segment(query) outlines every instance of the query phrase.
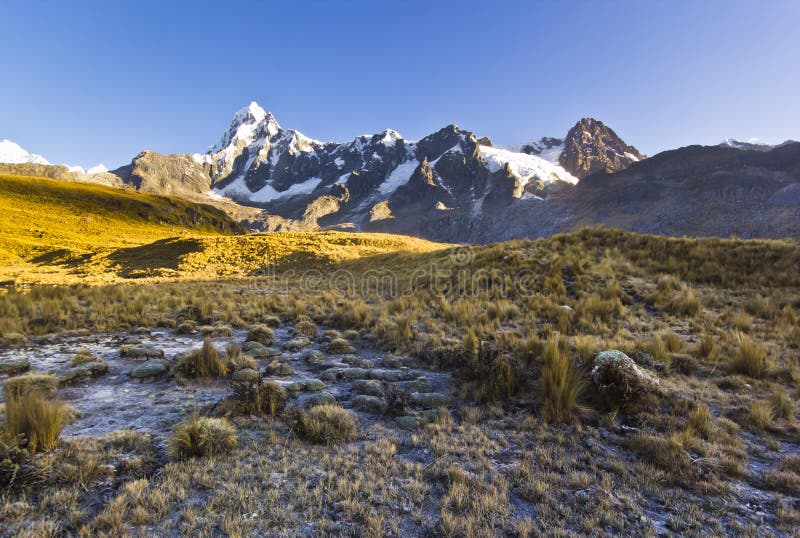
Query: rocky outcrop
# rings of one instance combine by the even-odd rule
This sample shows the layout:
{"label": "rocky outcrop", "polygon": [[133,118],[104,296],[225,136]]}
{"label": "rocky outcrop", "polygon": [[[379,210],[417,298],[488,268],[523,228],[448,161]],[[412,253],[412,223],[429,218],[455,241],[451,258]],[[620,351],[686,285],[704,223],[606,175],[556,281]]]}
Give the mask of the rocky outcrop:
{"label": "rocky outcrop", "polygon": [[645,158],[635,147],[627,145],[615,132],[600,121],[590,118],[583,118],[574,126],[570,129],[563,143],[563,149],[559,157],[559,164],[579,179],[596,172],[602,172],[611,173],[623,170],[633,163]]}

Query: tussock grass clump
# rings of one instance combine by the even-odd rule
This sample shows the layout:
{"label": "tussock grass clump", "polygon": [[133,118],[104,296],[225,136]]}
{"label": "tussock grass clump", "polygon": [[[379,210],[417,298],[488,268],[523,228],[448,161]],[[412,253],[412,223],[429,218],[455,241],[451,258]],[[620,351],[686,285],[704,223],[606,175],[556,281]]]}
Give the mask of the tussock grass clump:
{"label": "tussock grass clump", "polygon": [[23,487],[44,480],[43,470],[39,467],[29,451],[24,448],[25,436],[13,436],[4,430],[0,430],[0,488],[7,490],[16,487]]}
{"label": "tussock grass clump", "polygon": [[545,342],[543,357],[543,363],[539,385],[539,400],[540,412],[547,421],[564,423],[572,421],[575,417],[578,401],[584,386],[584,382],[580,373],[572,362],[559,338],[554,337]]}
{"label": "tussock grass clump", "polygon": [[515,393],[518,386],[516,369],[511,359],[507,356],[503,354],[497,354],[491,361],[489,370],[485,382],[481,384],[478,395],[480,401],[485,402],[509,401]]}
{"label": "tussock grass clump", "polygon": [[221,418],[200,417],[196,414],[177,425],[168,445],[169,451],[172,456],[179,459],[220,455],[235,449],[238,443],[237,433],[235,428],[227,419]]}
{"label": "tussock grass clump", "polygon": [[747,419],[750,426],[757,430],[763,430],[770,426],[772,418],[772,411],[770,406],[767,402],[757,401],[750,405],[747,416]]}
{"label": "tussock grass clump", "polygon": [[729,363],[728,368],[730,372],[745,375],[757,379],[762,379],[769,365],[768,361],[766,348],[744,335],[737,333],[736,338],[738,341],[738,346],[734,354]]}
{"label": "tussock grass clump", "polygon": [[790,419],[794,416],[795,403],[791,398],[783,387],[777,387],[773,390],[770,402],[771,404],[773,417],[777,419]]}
{"label": "tussock grass clump", "polygon": [[701,337],[696,349],[696,355],[701,358],[712,360],[717,356],[717,350],[716,341],[713,335],[705,332]]}
{"label": "tussock grass clump", "polygon": [[210,338],[206,338],[201,349],[191,351],[179,357],[174,368],[188,378],[212,378],[223,377],[228,374],[228,367],[213,344]]}
{"label": "tussock grass clump", "polygon": [[226,350],[225,357],[229,370],[233,372],[245,369],[258,369],[258,362],[252,357],[243,353],[242,348],[239,344],[233,344],[227,345]]}
{"label": "tussock grass clump", "polygon": [[713,417],[709,409],[706,405],[700,404],[689,412],[687,423],[691,430],[704,439],[709,439],[713,430]]}
{"label": "tussock grass clump", "polygon": [[253,341],[258,342],[266,346],[272,345],[274,342],[274,333],[272,329],[266,325],[260,324],[252,327],[248,332],[246,339],[246,341]]}
{"label": "tussock grass clump", "polygon": [[46,398],[51,399],[55,397],[58,389],[58,380],[55,376],[48,374],[29,374],[22,376],[14,377],[7,379],[3,388],[4,399],[7,401],[15,397],[20,397],[33,392],[37,393]]}
{"label": "tussock grass clump", "polygon": [[5,412],[5,430],[13,437],[23,435],[27,443],[28,450],[32,452],[53,450],[57,446],[61,432],[66,424],[66,412],[63,404],[48,399],[38,392],[34,391],[6,393]]}
{"label": "tussock grass clump", "polygon": [[324,404],[313,407],[307,411],[297,411],[294,422],[294,429],[303,438],[314,443],[325,444],[332,444],[351,440],[356,436],[358,428],[358,420],[353,413],[339,406],[331,404]]}
{"label": "tussock grass clump", "polygon": [[315,338],[318,332],[318,328],[316,324],[308,320],[304,320],[297,323],[294,328],[294,333],[298,335],[302,335],[307,336],[311,338]]}
{"label": "tussock grass clump", "polygon": [[241,381],[233,383],[232,388],[233,395],[222,400],[217,410],[217,414],[229,416],[248,415],[266,415],[274,418],[284,410],[287,397],[287,392],[281,384],[274,381],[262,381],[259,377],[258,381]]}
{"label": "tussock grass clump", "polygon": [[98,359],[93,356],[92,352],[88,349],[82,349],[74,356],[71,362],[72,366],[77,366],[88,363],[97,361]]}
{"label": "tussock grass clump", "polygon": [[351,345],[349,341],[343,338],[334,338],[330,343],[328,347],[328,352],[335,354],[350,354],[355,353],[355,348]]}
{"label": "tussock grass clump", "polygon": [[665,437],[644,433],[639,433],[627,440],[625,444],[630,449],[642,456],[645,461],[663,470],[673,474],[674,478],[683,479],[694,477],[699,472],[699,468],[693,465],[685,446],[690,442],[689,431],[671,433]]}

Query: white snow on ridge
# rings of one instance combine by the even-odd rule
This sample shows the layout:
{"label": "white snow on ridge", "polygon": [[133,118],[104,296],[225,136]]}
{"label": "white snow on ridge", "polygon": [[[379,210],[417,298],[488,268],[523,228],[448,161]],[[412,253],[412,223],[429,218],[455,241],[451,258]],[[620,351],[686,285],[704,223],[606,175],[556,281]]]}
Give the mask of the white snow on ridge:
{"label": "white snow on ridge", "polygon": [[575,185],[579,180],[561,167],[539,157],[522,153],[517,153],[507,150],[483,146],[479,146],[479,150],[490,172],[496,172],[504,168],[508,163],[513,174],[521,179],[524,185],[536,177],[547,184],[558,179]]}
{"label": "white snow on ridge", "polygon": [[50,163],[42,156],[30,153],[15,143],[4,138],[0,143],[0,162],[16,164],[21,163],[29,163],[46,165]]}
{"label": "white snow on ridge", "polygon": [[301,195],[305,195],[309,194],[315,190],[317,186],[321,183],[322,179],[317,177],[312,177],[303,182],[294,184],[284,191],[277,191],[272,186],[268,185],[250,195],[250,200],[254,202],[259,202],[263,203],[272,201],[276,199]]}
{"label": "white snow on ridge", "polygon": [[397,188],[408,183],[409,180],[414,171],[420,164],[418,160],[413,160],[409,161],[406,161],[398,165],[378,187],[379,193],[384,196],[389,196],[395,192]]}

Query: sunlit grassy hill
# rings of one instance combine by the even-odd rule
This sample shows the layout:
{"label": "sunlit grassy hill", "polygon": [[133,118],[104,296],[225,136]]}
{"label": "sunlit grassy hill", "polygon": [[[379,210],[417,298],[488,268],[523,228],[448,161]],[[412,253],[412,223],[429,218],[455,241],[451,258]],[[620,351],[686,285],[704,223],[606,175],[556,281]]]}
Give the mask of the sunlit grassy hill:
{"label": "sunlit grassy hill", "polygon": [[295,265],[305,267],[310,260],[323,265],[345,259],[399,250],[426,251],[441,247],[437,244],[417,239],[381,234],[313,233],[244,234],[245,230],[219,209],[175,198],[98,185],[0,174],[0,280],[30,283],[112,282],[135,278],[140,279],[212,278],[246,276],[277,264],[283,267]]}

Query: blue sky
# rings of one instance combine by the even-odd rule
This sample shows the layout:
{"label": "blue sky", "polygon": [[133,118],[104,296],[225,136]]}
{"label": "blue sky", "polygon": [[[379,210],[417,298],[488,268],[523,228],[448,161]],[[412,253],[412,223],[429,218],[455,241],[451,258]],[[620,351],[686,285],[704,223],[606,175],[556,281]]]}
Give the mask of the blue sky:
{"label": "blue sky", "polygon": [[235,111],[254,99],[275,114],[281,124],[322,140],[344,140],[390,127],[413,139],[453,122],[506,146],[547,135],[562,136],[579,117],[592,116],[604,121],[646,154],[693,143],[716,143],[727,137],[757,137],[771,142],[800,137],[800,107],[796,101],[800,84],[800,1],[607,1],[539,2],[482,1],[198,2],[49,2],[5,0],[0,10],[3,82],[0,86],[0,135],[56,163],[122,165],[144,148],[166,153],[203,151],[223,133]]}

